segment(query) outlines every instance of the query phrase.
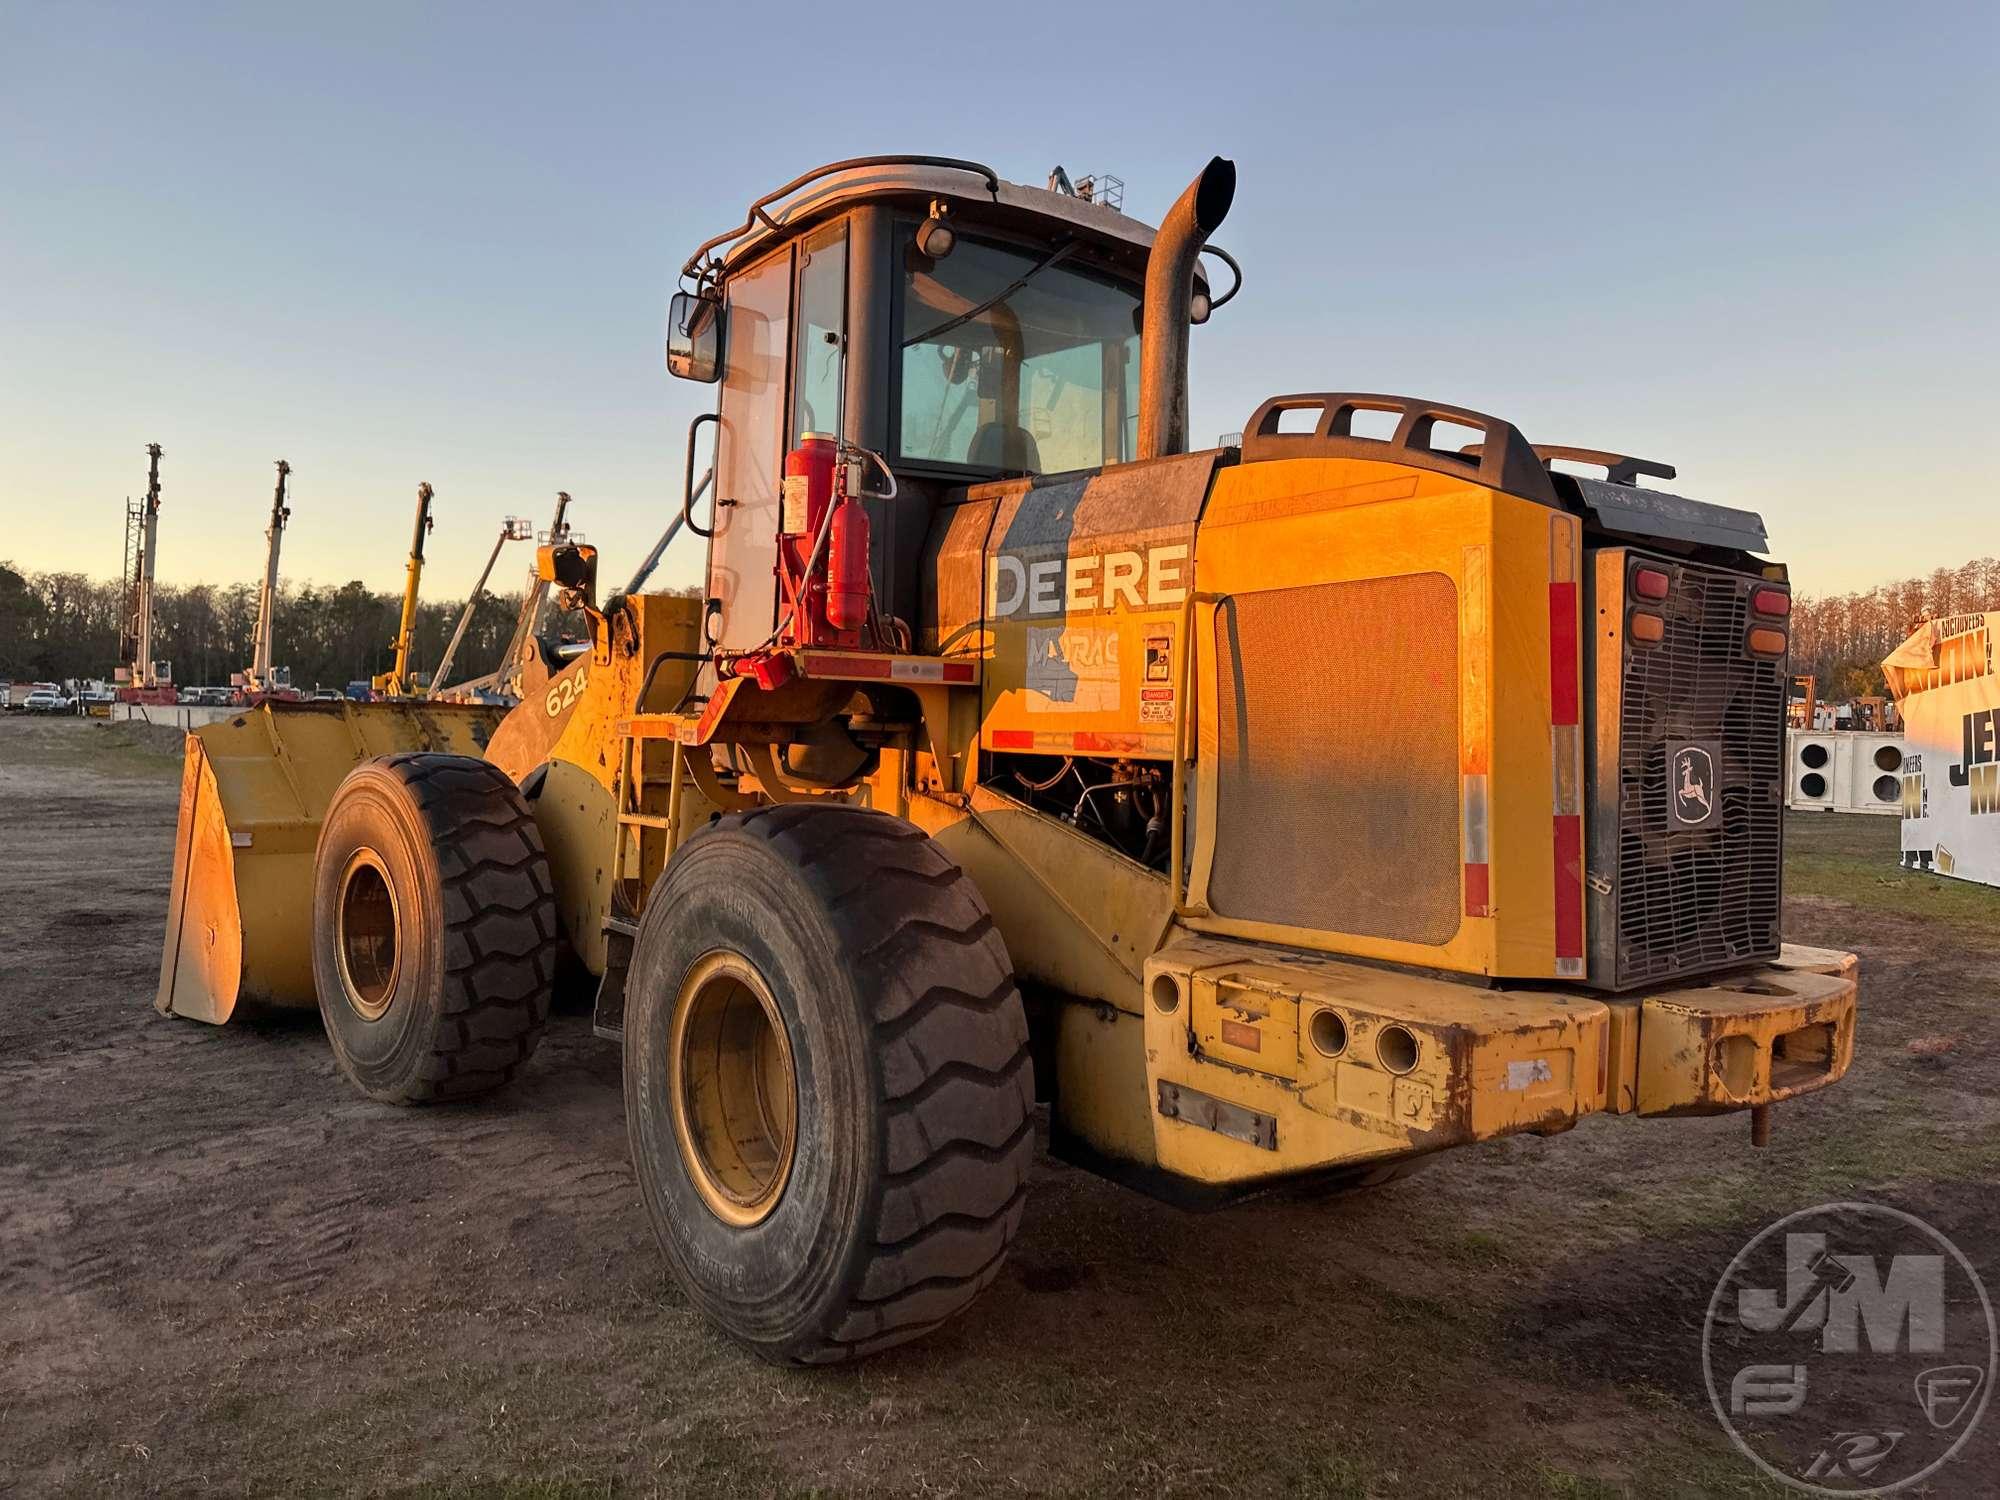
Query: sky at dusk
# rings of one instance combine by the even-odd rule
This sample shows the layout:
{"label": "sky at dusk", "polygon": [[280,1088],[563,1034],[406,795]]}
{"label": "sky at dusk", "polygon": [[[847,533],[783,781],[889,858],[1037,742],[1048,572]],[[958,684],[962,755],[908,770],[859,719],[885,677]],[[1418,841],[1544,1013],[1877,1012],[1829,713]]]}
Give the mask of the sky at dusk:
{"label": "sky at dusk", "polygon": [[[171,583],[248,581],[259,574],[275,459],[294,466],[288,579],[399,587],[417,482],[437,489],[427,594],[463,595],[509,511],[544,524],[559,488],[611,578],[623,578],[678,504],[686,426],[714,390],[668,380],[659,354],[665,302],[682,258],[767,189],[826,159],[893,150],[967,156],[1039,186],[1052,166],[1124,177],[1127,212],[1154,221],[1211,153],[1234,158],[1241,180],[1221,241],[1245,264],[1246,290],[1194,336],[1193,431],[1209,443],[1277,392],[1336,389],[1408,393],[1506,416],[1536,441],[1614,448],[1678,464],[1677,492],[1760,511],[1802,591],[1839,591],[2000,551],[2000,491],[1986,466],[1996,426],[2000,8],[1989,4],[985,6],[46,5],[0,0],[0,561],[117,575],[126,495],[143,491],[148,441],[165,447],[160,575]],[[700,558],[677,543],[660,581],[692,581]]]}

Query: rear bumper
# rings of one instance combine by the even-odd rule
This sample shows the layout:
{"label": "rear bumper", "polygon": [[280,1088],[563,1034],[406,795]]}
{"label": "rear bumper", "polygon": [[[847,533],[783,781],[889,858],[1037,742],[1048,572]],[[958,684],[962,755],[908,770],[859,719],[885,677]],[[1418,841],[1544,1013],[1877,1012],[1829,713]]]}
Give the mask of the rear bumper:
{"label": "rear bumper", "polygon": [[1851,1063],[1858,978],[1853,955],[1788,947],[1777,961],[1693,986],[1606,999],[1580,991],[1491,989],[1240,942],[1186,936],[1163,949],[1146,965],[1146,1078],[1157,1165],[1170,1175],[1219,1187],[1410,1156],[1522,1131],[1556,1134],[1592,1112],[1664,1116],[1719,1113],[1778,1102],[1835,1082]]}
{"label": "rear bumper", "polygon": [[1853,954],[1788,946],[1774,963],[1700,987],[1668,991],[1612,1005],[1614,1085],[1605,1108],[1648,1116],[1715,1114],[1775,1103],[1823,1087],[1845,1074],[1852,1060],[1859,965]]}

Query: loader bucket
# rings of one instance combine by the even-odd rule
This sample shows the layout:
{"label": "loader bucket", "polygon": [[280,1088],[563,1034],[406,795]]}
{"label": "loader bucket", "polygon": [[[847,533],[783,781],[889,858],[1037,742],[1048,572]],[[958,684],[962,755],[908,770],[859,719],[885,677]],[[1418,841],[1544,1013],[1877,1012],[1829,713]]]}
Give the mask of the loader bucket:
{"label": "loader bucket", "polygon": [[479,756],[507,710],[496,706],[429,702],[267,703],[187,736],[171,890],[156,1009],[220,1025],[228,1021],[240,999],[301,1008],[317,1005],[311,959],[313,860],[321,823],[337,786],[364,759],[402,751],[436,751]]}

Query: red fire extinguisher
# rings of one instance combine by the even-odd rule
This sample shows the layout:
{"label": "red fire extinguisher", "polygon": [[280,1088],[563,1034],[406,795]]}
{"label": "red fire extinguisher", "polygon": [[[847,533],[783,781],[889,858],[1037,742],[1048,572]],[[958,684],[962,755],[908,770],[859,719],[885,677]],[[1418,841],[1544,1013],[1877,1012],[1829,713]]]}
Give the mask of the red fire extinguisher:
{"label": "red fire extinguisher", "polygon": [[860,633],[868,619],[872,593],[870,558],[870,524],[865,509],[841,482],[841,497],[833,512],[830,530],[826,606],[827,623],[843,633]]}
{"label": "red fire extinguisher", "polygon": [[[806,434],[786,457],[779,526],[778,569],[786,618],[782,641],[788,645],[861,646],[872,599],[869,522],[865,510],[850,491],[852,465],[843,460],[836,440],[820,434]],[[825,527],[826,547],[816,567],[813,553]]]}

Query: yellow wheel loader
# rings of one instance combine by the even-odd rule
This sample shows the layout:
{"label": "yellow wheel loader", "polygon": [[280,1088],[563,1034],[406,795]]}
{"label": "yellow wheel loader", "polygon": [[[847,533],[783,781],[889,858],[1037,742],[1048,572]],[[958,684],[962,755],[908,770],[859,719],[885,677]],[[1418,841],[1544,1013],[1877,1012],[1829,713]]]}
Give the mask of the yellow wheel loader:
{"label": "yellow wheel loader", "polygon": [[[1188,340],[1242,285],[1235,261],[1209,241],[1234,196],[1234,167],[1213,160],[1154,230],[1100,201],[1012,184],[977,162],[904,155],[843,161],[796,178],[690,256],[668,316],[668,370],[720,390],[693,426],[679,523],[707,539],[704,596],[597,595],[592,548],[544,547],[538,573],[590,622],[587,652],[526,641],[515,709],[431,702],[268,705],[189,737],[159,1009],[219,1024],[243,1001],[319,1006],[342,1069],[371,1097],[406,1104],[475,1094],[530,1066],[559,964],[594,976],[596,1032],[622,1043],[628,1128],[641,1192],[673,1272],[698,1307],[751,1351],[780,1362],[842,1361],[917,1337],[963,1309],[996,1274],[1020,1222],[1039,1100],[1057,1154],[1174,1201],[1212,1205],[1287,1183],[1346,1188],[1387,1180],[1438,1150],[1516,1132],[1559,1133],[1594,1112],[1655,1117],[1749,1111],[1761,1139],[1774,1104],[1842,1077],[1853,1052],[1857,965],[1849,954],[1784,946],[1779,930],[1789,589],[1756,517],[1660,490],[1672,469],[1609,450],[1532,445],[1506,420],[1420,398],[1327,391],[1266,400],[1231,444],[1191,451],[1186,406]],[[713,498],[696,516],[696,451],[713,428]]]}

